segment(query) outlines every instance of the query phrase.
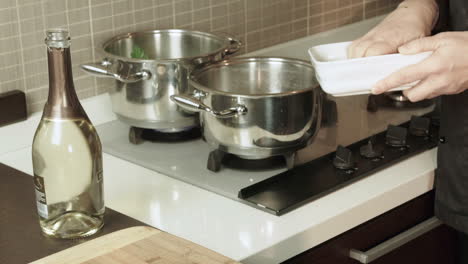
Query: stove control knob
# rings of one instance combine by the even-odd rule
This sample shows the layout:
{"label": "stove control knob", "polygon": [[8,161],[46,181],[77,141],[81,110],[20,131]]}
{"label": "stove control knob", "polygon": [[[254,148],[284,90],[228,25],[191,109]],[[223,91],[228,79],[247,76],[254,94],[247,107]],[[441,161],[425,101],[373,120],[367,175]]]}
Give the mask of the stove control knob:
{"label": "stove control knob", "polygon": [[410,134],[419,137],[425,137],[429,136],[429,132],[431,120],[429,119],[431,118],[423,117],[412,116],[409,129]]}
{"label": "stove control knob", "polygon": [[386,144],[393,147],[402,147],[406,146],[407,129],[403,127],[397,126],[389,125],[387,129],[386,136]]}
{"label": "stove control knob", "polygon": [[371,140],[369,140],[367,144],[360,147],[360,155],[366,158],[370,159],[374,159],[379,158],[383,156],[383,152],[381,149],[377,149],[374,145],[373,141]]}
{"label": "stove control knob", "polygon": [[333,164],[335,168],[343,170],[348,170],[353,169],[355,164],[352,152],[349,149],[344,147],[340,145],[337,148],[335,156],[333,160]]}

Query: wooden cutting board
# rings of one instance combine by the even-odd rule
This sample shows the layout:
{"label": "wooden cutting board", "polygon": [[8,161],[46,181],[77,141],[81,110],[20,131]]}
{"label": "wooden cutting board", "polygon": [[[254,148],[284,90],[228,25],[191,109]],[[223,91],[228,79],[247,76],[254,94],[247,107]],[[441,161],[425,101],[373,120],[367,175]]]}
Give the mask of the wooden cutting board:
{"label": "wooden cutting board", "polygon": [[188,263],[193,264],[197,263],[202,264],[239,263],[235,261],[194,243],[150,227],[139,226],[125,229],[108,234],[67,249],[33,262],[33,264],[141,264],[157,264]]}

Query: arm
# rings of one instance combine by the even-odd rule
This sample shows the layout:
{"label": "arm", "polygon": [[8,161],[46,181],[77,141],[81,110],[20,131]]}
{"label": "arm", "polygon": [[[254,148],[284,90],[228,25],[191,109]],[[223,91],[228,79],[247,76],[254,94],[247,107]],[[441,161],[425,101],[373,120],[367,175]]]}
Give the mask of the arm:
{"label": "arm", "polygon": [[438,6],[435,0],[405,0],[377,26],[362,37],[354,41],[350,46],[348,50],[349,57],[353,58],[367,56],[372,56],[397,52],[398,47],[412,40],[424,37],[429,35],[438,18]]}

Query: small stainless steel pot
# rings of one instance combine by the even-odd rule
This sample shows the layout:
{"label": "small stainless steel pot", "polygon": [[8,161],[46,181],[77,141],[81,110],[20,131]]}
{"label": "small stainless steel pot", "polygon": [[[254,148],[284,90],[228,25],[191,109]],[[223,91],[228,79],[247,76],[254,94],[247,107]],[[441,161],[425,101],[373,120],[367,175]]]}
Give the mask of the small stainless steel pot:
{"label": "small stainless steel pot", "polygon": [[[130,125],[143,128],[148,128],[166,132],[177,132],[199,125],[197,117],[194,113],[182,111],[170,99],[171,95],[191,93],[192,88],[188,84],[188,76],[195,67],[219,61],[238,50],[241,45],[240,41],[228,36],[195,31],[171,29],[129,33],[117,36],[105,42],[101,48],[106,57],[102,62],[85,64],[81,65],[82,69],[89,73],[99,77],[107,77],[116,79],[115,89],[110,92],[113,110],[117,115],[119,119]],[[143,50],[147,58],[132,58],[132,52],[135,52],[135,48]]]}
{"label": "small stainless steel pot", "polygon": [[313,68],[308,62],[284,58],[275,58],[258,57],[254,58],[242,58],[226,60],[195,71],[191,74],[190,82],[195,88],[194,94],[190,96],[184,95],[176,95],[171,97],[179,106],[192,111],[199,111],[203,136],[213,149],[217,149],[249,159],[259,159],[294,152],[306,146],[318,131],[320,127],[322,93],[316,80]]}

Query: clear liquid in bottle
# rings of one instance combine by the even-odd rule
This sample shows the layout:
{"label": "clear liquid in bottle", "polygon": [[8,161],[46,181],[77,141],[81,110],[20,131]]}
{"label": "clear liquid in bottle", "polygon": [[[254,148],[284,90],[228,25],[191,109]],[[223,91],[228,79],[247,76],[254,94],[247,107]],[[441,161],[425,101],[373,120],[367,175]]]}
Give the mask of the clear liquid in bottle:
{"label": "clear liquid in bottle", "polygon": [[98,134],[80,104],[73,86],[70,57],[68,32],[63,30],[48,31],[46,42],[48,46],[49,72],[49,97],[44,110],[43,115],[35,134],[32,147],[32,155],[36,196],[40,226],[45,235],[61,238],[76,238],[88,236],[97,232],[103,225],[104,206],[102,170],[102,149]]}

